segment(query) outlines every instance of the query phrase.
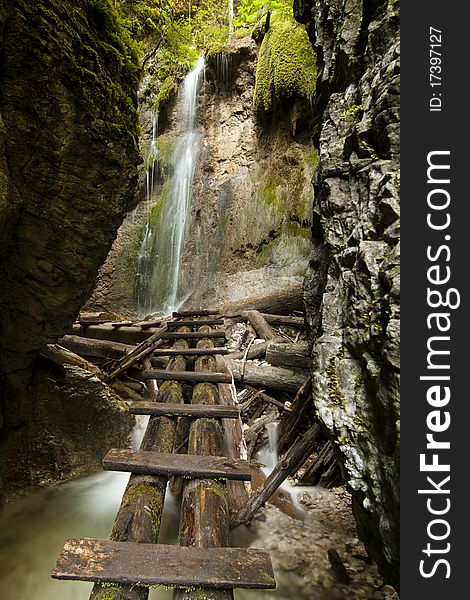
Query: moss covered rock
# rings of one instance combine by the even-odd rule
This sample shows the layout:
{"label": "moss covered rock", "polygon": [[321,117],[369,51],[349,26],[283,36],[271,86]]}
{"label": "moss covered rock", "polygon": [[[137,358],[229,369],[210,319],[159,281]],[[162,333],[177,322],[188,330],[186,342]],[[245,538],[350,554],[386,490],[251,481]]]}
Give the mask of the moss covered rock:
{"label": "moss covered rock", "polygon": [[297,95],[307,98],[311,97],[315,91],[316,77],[316,59],[314,51],[303,25],[294,20],[291,9],[277,9],[272,12],[270,23],[262,42],[259,54],[256,75],[256,83],[254,93],[254,104],[256,108],[270,110],[273,96],[280,98],[289,98]]}

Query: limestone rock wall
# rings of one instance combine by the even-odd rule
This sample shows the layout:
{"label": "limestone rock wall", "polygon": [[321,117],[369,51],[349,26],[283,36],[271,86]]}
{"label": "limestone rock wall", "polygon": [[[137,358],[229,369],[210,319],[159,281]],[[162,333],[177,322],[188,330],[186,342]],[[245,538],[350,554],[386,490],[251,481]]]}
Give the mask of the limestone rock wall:
{"label": "limestone rock wall", "polygon": [[399,219],[399,3],[394,1],[350,0],[295,0],[296,18],[305,23],[319,59],[316,103],[322,115],[316,136],[320,151],[320,161],[314,178],[315,198],[312,219],[312,237],[314,246],[304,287],[304,295],[312,345],[314,397],[318,415],[338,444],[353,493],[354,510],[360,533],[371,556],[376,559],[385,579],[398,586],[399,541]]}
{"label": "limestone rock wall", "polygon": [[[71,324],[92,287],[99,267],[104,260],[124,215],[133,205],[138,160],[136,94],[139,71],[136,57],[117,21],[110,2],[106,0],[52,0],[37,2],[5,0],[0,5],[0,418],[0,475],[9,477],[7,466],[21,447],[28,450],[30,428],[35,426],[29,387],[35,368],[35,360],[41,348],[61,336]],[[27,470],[29,449],[17,468]]]}

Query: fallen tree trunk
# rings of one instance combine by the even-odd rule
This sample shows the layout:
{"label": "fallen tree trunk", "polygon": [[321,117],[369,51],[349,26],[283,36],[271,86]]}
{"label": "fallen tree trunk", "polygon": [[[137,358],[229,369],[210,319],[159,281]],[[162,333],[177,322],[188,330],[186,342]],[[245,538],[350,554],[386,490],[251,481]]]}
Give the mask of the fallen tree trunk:
{"label": "fallen tree trunk", "polygon": [[241,313],[242,317],[248,319],[251,324],[256,332],[259,336],[267,341],[273,340],[277,337],[271,328],[262,315],[258,311],[254,310],[248,310]]}
{"label": "fallen tree trunk", "polygon": [[[179,534],[179,543],[184,546],[209,547],[226,547],[230,545],[227,487],[225,481],[194,479],[184,483],[181,507],[181,514]],[[221,423],[214,419],[197,419],[191,423],[189,435],[188,453],[209,456],[222,456],[224,435]],[[218,404],[218,388],[211,383],[200,383],[194,387],[192,404]],[[204,598],[208,600],[233,600],[233,589],[204,589]],[[216,361],[214,356],[201,356],[196,359],[195,368],[197,372],[215,371]],[[198,598],[198,592],[175,590],[173,596],[174,600],[189,600]],[[201,347],[213,347],[213,341],[204,338],[196,346]]]}
{"label": "fallen tree trunk", "polygon": [[119,360],[113,370],[107,377],[109,382],[114,379],[138,361],[145,359],[154,349],[163,344],[163,339],[162,339],[166,332],[166,326],[164,326],[147,339],[142,342],[129,354]]}
{"label": "fallen tree trunk", "polygon": [[263,358],[266,356],[266,352],[269,342],[262,342],[260,343],[254,344],[248,349],[248,353],[246,350],[241,350],[230,353],[226,356],[228,360],[235,360],[244,359],[246,354],[246,359],[249,360],[257,358]]}
{"label": "fallen tree trunk", "polygon": [[62,365],[66,364],[79,367],[92,373],[114,390],[120,396],[126,399],[138,401],[142,401],[142,396],[124,383],[120,381],[108,382],[106,379],[107,375],[97,366],[78,355],[63,347],[58,344],[50,344],[41,351],[41,355],[58,365]]}
{"label": "fallen tree trunk", "polygon": [[106,324],[82,326],[78,324],[73,324],[70,334],[88,338],[107,340],[128,344],[138,344],[147,339],[152,335],[156,333],[159,329],[154,327],[146,329],[134,326],[130,327],[125,326],[119,327],[114,327],[106,322]]}
{"label": "fallen tree trunk", "polygon": [[307,342],[298,342],[294,343],[273,343],[268,346],[266,352],[266,361],[275,366],[291,367],[301,369],[308,370],[311,365],[311,359],[309,355],[308,344]]}
{"label": "fallen tree trunk", "polygon": [[[122,499],[121,505],[115,519],[111,535],[111,540],[145,543],[157,543],[167,483],[167,476],[142,476],[132,474]],[[139,449],[145,451],[172,452],[174,444],[176,427],[176,419],[165,417],[151,417]],[[95,584],[90,596],[90,600],[120,600],[124,598],[128,600],[148,600],[149,588],[128,585],[115,588]],[[180,383],[168,381],[161,386],[159,401],[177,403],[182,401],[182,388]],[[182,356],[174,357],[169,363],[168,370],[186,369],[186,361]],[[181,341],[176,344],[185,344]]]}
{"label": "fallen tree trunk", "polygon": [[305,379],[305,372],[282,368],[250,361],[244,363],[236,361],[230,361],[229,366],[235,381],[262,388],[269,388],[281,390],[293,393],[297,392]]}
{"label": "fallen tree trunk", "polygon": [[284,414],[280,422],[278,436],[278,449],[281,453],[285,450],[290,447],[299,433],[299,428],[305,421],[312,408],[313,399],[312,394],[312,381],[309,375],[303,382],[294,399],[291,406],[292,410],[288,413]]}
{"label": "fallen tree trunk", "polygon": [[135,346],[107,340],[98,340],[72,335],[66,335],[59,340],[59,344],[77,354],[90,357],[108,359],[118,359],[134,350]]}
{"label": "fallen tree trunk", "polygon": [[294,475],[311,454],[314,444],[319,438],[321,434],[319,426],[315,424],[297,441],[287,453],[278,463],[269,476],[262,487],[256,493],[252,495],[246,506],[237,516],[235,520],[235,525],[237,525],[250,522],[254,515],[266,502],[288,476]]}
{"label": "fallen tree trunk", "polygon": [[265,319],[268,324],[273,325],[283,325],[291,327],[301,328],[305,326],[305,321],[303,317],[299,317],[283,315],[276,315],[264,313],[261,313],[261,316]]}

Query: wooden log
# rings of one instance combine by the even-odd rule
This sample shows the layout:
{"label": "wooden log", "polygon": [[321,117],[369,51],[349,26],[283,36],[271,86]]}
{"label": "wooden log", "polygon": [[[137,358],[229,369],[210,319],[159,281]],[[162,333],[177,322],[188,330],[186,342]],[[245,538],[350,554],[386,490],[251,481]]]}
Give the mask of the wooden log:
{"label": "wooden log", "polygon": [[271,404],[275,406],[281,410],[288,412],[292,412],[292,407],[285,402],[280,401],[267,394],[262,390],[257,391],[256,388],[245,384],[244,388],[251,391],[255,391],[259,392],[259,399],[264,402]]}
{"label": "wooden log", "polygon": [[162,380],[166,380],[170,379],[176,381],[198,382],[215,383],[231,383],[232,379],[231,375],[226,373],[198,372],[187,371],[181,372],[172,371],[171,373],[167,371],[159,370],[149,370],[142,373],[142,379],[145,380],[151,379]]}
{"label": "wooden log", "polygon": [[97,339],[114,341],[127,344],[137,344],[147,339],[161,328],[155,328],[143,329],[140,327],[127,327],[125,326],[117,328],[113,327],[108,323],[97,325],[82,326],[78,324],[74,324],[71,329],[70,334],[76,335],[82,337]]}
{"label": "wooden log", "polygon": [[133,326],[134,324],[134,322],[130,320],[124,320],[122,321],[118,321],[112,322],[110,323],[112,327],[118,328],[124,326]]}
{"label": "wooden log", "polygon": [[206,337],[210,338],[214,338],[225,339],[225,331],[212,331],[207,333],[201,332],[190,332],[186,333],[176,332],[170,332],[166,333],[161,337],[164,339],[202,339]]}
{"label": "wooden log", "polygon": [[241,313],[244,318],[247,318],[259,336],[267,341],[272,340],[276,338],[275,334],[260,312],[253,310],[248,310]]}
{"label": "wooden log", "polygon": [[301,328],[305,326],[305,321],[303,317],[290,316],[286,315],[276,315],[265,313],[261,313],[262,317],[265,319],[268,324],[273,325],[283,325],[291,327]]}
{"label": "wooden log", "polygon": [[229,366],[235,381],[265,389],[268,388],[286,391],[296,393],[305,379],[305,372],[297,371],[249,361],[244,364],[237,361],[230,361]]}
{"label": "wooden log", "polygon": [[161,415],[168,416],[185,416],[193,418],[223,418],[230,419],[239,418],[240,414],[238,407],[234,406],[210,405],[177,404],[159,403],[140,401],[142,402],[132,402],[128,409],[131,414],[136,414],[157,416]]}
{"label": "wooden log", "polygon": [[159,357],[168,356],[172,356],[180,354],[186,356],[216,355],[225,355],[230,352],[227,348],[220,347],[216,348],[190,348],[183,350],[178,350],[173,348],[169,349],[156,349],[152,352],[152,356]]}
{"label": "wooden log", "polygon": [[191,309],[189,310],[182,310],[176,311],[172,313],[173,318],[195,317],[198,316],[210,316],[219,314],[217,310],[205,309]]}
{"label": "wooden log", "polygon": [[[224,433],[224,454],[232,458],[247,458],[246,450],[246,446],[243,434],[242,422],[239,414],[238,419],[222,419],[222,425]],[[227,483],[227,490],[229,503],[230,519],[244,507],[249,497],[248,491],[244,482],[229,480]],[[237,408],[236,401],[234,395],[235,393],[230,384],[218,384],[219,403],[226,406]],[[217,356],[215,368],[220,372],[229,372],[226,362],[222,356]]]}
{"label": "wooden log", "polygon": [[137,401],[142,400],[142,396],[121,381],[107,382],[106,377],[108,376],[97,366],[71,351],[57,344],[50,344],[41,351],[41,355],[58,365],[62,365],[66,364],[79,367],[92,373],[105,383],[111,387],[117,394],[123,398]]}
{"label": "wooden log", "polygon": [[108,541],[85,538],[68,540],[65,545],[52,572],[52,577],[56,579],[91,581],[116,584],[149,586],[160,585],[207,588],[275,588],[275,582],[271,562],[266,551],[254,548],[202,548],[155,544]]}
{"label": "wooden log", "polygon": [[312,381],[309,375],[303,382],[292,402],[292,411],[288,413],[284,414],[280,422],[278,436],[278,449],[281,453],[290,447],[298,435],[300,426],[304,423],[308,413],[311,411],[313,402],[312,391]]}
{"label": "wooden log", "polygon": [[275,366],[290,367],[307,370],[311,367],[311,359],[309,353],[307,342],[299,342],[295,343],[273,343],[269,345],[266,351],[266,361]]}
{"label": "wooden log", "polygon": [[107,340],[98,340],[72,335],[66,335],[57,342],[63,347],[66,348],[79,355],[97,358],[110,359],[108,358],[116,359],[128,354],[134,350],[135,346],[128,344],[124,344]]}
{"label": "wooden log", "polygon": [[266,351],[269,344],[268,342],[262,342],[260,343],[254,344],[248,349],[248,353],[246,350],[231,352],[226,356],[230,360],[240,360],[246,358],[248,360],[259,358],[264,358],[266,355]]}
{"label": "wooden log", "polygon": [[180,327],[182,325],[190,327],[211,326],[215,326],[224,325],[224,319],[207,319],[189,320],[186,319],[178,321],[168,321],[168,328]]}
{"label": "wooden log", "polygon": [[[167,478],[163,476],[143,476],[132,474],[127,486],[111,532],[111,539],[115,541],[126,541],[144,543],[155,543],[158,539],[167,483]],[[164,417],[150,417],[149,421],[140,446],[141,451],[171,452],[175,441],[176,419]],[[148,600],[148,589],[136,586],[113,589],[96,584],[91,593],[90,600],[120,600],[124,598],[128,600]],[[181,402],[183,393],[181,384],[169,381],[163,383],[159,392],[159,399],[164,402],[176,403]],[[179,356],[171,359],[167,366],[168,370],[186,368],[186,362],[183,357]],[[188,345],[183,341],[178,341],[174,345],[183,346]]]}
{"label": "wooden log", "polygon": [[175,475],[187,478],[224,478],[249,481],[250,477],[249,462],[221,456],[202,456],[174,454],[159,452],[122,449],[111,449],[106,455],[102,462],[104,469],[148,475],[163,475],[169,477]]}
{"label": "wooden log", "polygon": [[162,319],[157,319],[159,320],[155,320],[143,321],[135,323],[135,326],[138,326],[145,330],[146,329],[153,328],[155,327],[160,328],[165,322],[169,322]]}
{"label": "wooden log", "polygon": [[249,523],[255,514],[271,496],[288,476],[294,475],[313,451],[314,445],[321,435],[319,426],[315,424],[294,444],[285,456],[280,460],[266,480],[264,486],[253,495],[249,500],[247,504],[237,516],[235,520],[235,524]]}
{"label": "wooden log", "polygon": [[[198,479],[184,483],[182,496],[179,540],[182,545],[206,548],[213,547],[224,547],[230,545],[228,501],[227,488],[225,481],[210,481]],[[198,419],[191,423],[188,442],[188,453],[194,456],[207,455],[219,457],[222,453],[224,438],[220,421],[212,419]],[[219,400],[217,387],[209,383],[200,383],[195,386],[192,399],[193,405],[217,405]],[[207,355],[196,358],[195,367],[196,372],[215,372],[216,360],[214,356]],[[203,595],[211,600],[233,600],[233,591],[212,589]],[[191,600],[195,594],[175,591],[174,600]],[[208,348],[213,346],[213,341],[206,337],[198,342],[198,347]],[[202,327],[202,332],[208,333],[209,327]]]}
{"label": "wooden log", "polygon": [[118,361],[115,368],[112,371],[107,377],[108,381],[111,381],[138,361],[145,359],[152,351],[162,344],[162,340],[166,330],[166,326],[164,326],[147,339],[142,342],[129,354]]}

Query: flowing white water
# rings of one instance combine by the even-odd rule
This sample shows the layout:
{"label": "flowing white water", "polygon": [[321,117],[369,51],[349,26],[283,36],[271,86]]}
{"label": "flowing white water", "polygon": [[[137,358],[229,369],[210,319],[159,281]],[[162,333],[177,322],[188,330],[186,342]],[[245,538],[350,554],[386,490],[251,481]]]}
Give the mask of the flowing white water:
{"label": "flowing white water", "polygon": [[[88,600],[92,584],[81,582],[58,581],[50,578],[50,572],[66,540],[75,537],[89,537],[108,539],[116,513],[129,478],[129,474],[114,472],[101,472],[82,479],[54,487],[17,500],[0,511],[0,600],[17,600],[24,597],[33,600]],[[177,506],[167,489],[164,514],[159,535],[159,543],[177,543]],[[138,417],[132,438],[132,447],[139,447],[149,417]],[[172,592],[164,590],[152,590],[148,600],[170,600]]]}
{"label": "flowing white water", "polygon": [[157,220],[149,219],[138,259],[138,269],[137,288],[138,312],[142,315],[151,311],[164,314],[170,314],[182,299],[180,286],[181,258],[184,242],[187,222],[192,196],[194,175],[201,147],[201,134],[196,127],[196,116],[197,100],[205,64],[203,56],[184,80],[178,102],[177,109],[182,130],[175,143],[171,159],[171,179],[167,193],[161,195]]}
{"label": "flowing white water", "polygon": [[[257,452],[256,459],[265,466],[260,469],[267,478],[279,461],[277,445],[278,435],[278,422],[267,424],[266,429],[268,436],[268,443]],[[279,489],[290,495],[293,504],[299,513],[304,513],[304,509],[300,501],[301,494],[306,491],[311,492],[312,486],[294,486],[286,479]]]}

